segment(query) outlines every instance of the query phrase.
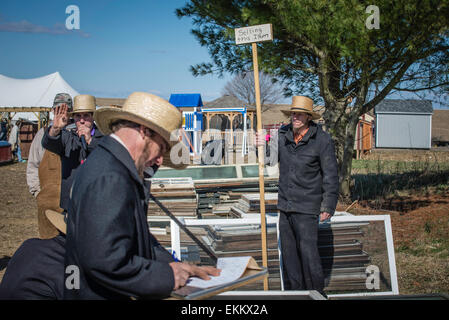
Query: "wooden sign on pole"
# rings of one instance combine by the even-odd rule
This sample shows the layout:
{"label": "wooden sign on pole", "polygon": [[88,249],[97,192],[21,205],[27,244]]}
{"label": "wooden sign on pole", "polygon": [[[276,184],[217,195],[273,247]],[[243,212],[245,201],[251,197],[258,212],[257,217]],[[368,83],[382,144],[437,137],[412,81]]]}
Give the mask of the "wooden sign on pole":
{"label": "wooden sign on pole", "polygon": [[[257,47],[257,42],[264,41],[268,41],[273,39],[272,34],[272,24],[265,24],[263,25],[259,25],[235,29],[236,44],[243,44],[252,43],[252,48],[253,62],[255,86],[256,106],[257,126],[257,130],[260,136],[262,133],[262,119],[260,97],[260,92]],[[261,230],[262,248],[262,263],[265,268],[268,268],[267,249],[266,221],[265,210],[264,178],[264,146],[258,146],[259,179],[260,199]],[[267,276],[264,280],[264,290],[268,290],[268,279]]]}

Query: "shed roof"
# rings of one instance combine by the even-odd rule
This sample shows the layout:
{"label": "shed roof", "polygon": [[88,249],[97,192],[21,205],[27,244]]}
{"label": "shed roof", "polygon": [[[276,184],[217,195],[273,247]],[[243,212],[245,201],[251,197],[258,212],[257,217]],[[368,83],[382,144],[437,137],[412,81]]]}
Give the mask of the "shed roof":
{"label": "shed roof", "polygon": [[201,98],[201,94],[171,94],[169,100],[170,103],[177,107],[199,107],[203,106],[203,103]]}
{"label": "shed roof", "polygon": [[397,99],[385,99],[380,102],[375,108],[375,113],[395,113],[428,114],[433,112],[432,102],[428,100],[417,100],[409,99],[405,100]]}
{"label": "shed roof", "polygon": [[246,103],[231,95],[225,95],[212,101],[208,102],[207,102],[203,105],[208,108],[235,108],[247,106],[247,104]]}
{"label": "shed roof", "polygon": [[288,110],[290,106],[291,105],[283,104],[267,104],[262,106],[262,121],[263,125],[271,125],[276,124],[289,123],[290,121],[289,117],[280,110]]}

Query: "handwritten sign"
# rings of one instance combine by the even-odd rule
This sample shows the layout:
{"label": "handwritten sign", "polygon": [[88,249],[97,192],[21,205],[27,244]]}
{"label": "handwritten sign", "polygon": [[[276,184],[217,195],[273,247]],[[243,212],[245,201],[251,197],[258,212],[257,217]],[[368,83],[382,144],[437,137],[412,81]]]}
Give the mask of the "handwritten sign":
{"label": "handwritten sign", "polygon": [[262,25],[258,25],[246,27],[238,28],[235,29],[235,36],[236,44],[244,44],[256,42],[267,41],[273,40],[272,31],[272,24],[264,24]]}

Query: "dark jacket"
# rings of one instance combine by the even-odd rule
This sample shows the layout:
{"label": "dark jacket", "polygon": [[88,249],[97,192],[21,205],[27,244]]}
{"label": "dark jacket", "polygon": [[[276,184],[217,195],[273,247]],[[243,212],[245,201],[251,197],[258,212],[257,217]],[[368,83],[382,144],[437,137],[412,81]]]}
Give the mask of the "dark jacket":
{"label": "dark jacket", "polygon": [[38,239],[34,238],[24,241],[14,254],[8,264],[6,271],[0,284],[0,300],[51,300],[62,299],[63,295],[64,263],[63,264],[65,251],[64,246],[65,238],[62,234],[50,239]]}
{"label": "dark jacket", "polygon": [[70,290],[65,287],[64,298],[69,299],[126,299],[130,297],[151,298],[160,298],[168,296],[174,287],[174,276],[169,263],[173,261],[171,256],[149,232],[146,216],[148,203],[148,186],[144,185],[129,153],[121,144],[107,135],[80,168],[74,181],[68,214],[65,266],[78,265],[80,277],[80,288]]}
{"label": "dark jacket", "polygon": [[287,212],[296,212],[308,214],[318,214],[322,212],[334,213],[338,198],[338,188],[339,186],[337,165],[334,146],[333,142],[329,134],[323,131],[321,127],[311,122],[308,132],[298,144],[295,143],[291,124],[284,126],[279,129],[278,145],[279,153],[279,178],[278,209]]}
{"label": "dark jacket", "polygon": [[62,175],[60,199],[60,207],[67,211],[68,207],[68,199],[70,190],[76,170],[83,160],[85,160],[88,156],[95,148],[103,136],[101,132],[96,128],[90,144],[87,145],[87,150],[84,149],[80,138],[74,131],[63,129],[61,130],[60,134],[55,137],[51,137],[49,134],[50,127],[45,130],[45,133],[42,140],[42,146],[61,157],[61,165]]}

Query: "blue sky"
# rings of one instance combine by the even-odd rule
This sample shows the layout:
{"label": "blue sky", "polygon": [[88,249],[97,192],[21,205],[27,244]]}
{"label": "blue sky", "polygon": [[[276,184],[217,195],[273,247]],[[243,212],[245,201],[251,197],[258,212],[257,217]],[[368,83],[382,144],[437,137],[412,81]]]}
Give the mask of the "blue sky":
{"label": "blue sky", "polygon": [[[211,61],[206,48],[201,46],[191,33],[192,21],[188,18],[178,19],[174,12],[185,4],[184,0],[22,0],[0,0],[0,74],[15,78],[32,78],[46,75],[58,71],[71,86],[82,94],[90,94],[100,97],[115,97],[126,98],[131,92],[142,91],[151,92],[168,100],[171,93],[201,93],[204,102],[219,98],[225,83],[231,79],[230,75],[220,78],[216,76],[207,76],[193,77],[189,70],[190,65]],[[66,8],[70,5],[77,5],[80,11],[80,30],[66,30],[65,25],[67,17]],[[394,93],[388,97],[398,99],[417,98],[413,94],[405,93]],[[289,103],[292,98],[287,98],[278,103]],[[439,104],[434,102],[434,108],[440,108]]]}
{"label": "blue sky", "polygon": [[[0,25],[7,26],[9,32],[0,32],[0,74],[16,78],[34,78],[58,71],[69,84],[80,93],[91,94],[100,97],[126,97],[133,91],[147,91],[168,99],[171,93],[201,93],[204,101],[209,101],[221,96],[222,89],[231,76],[220,78],[216,76],[193,77],[189,70],[190,65],[210,60],[206,47],[201,47],[190,31],[192,27],[191,20],[187,18],[178,19],[175,14],[175,9],[184,6],[184,0],[97,0],[93,1],[75,0],[68,1],[62,0],[1,0],[0,5]],[[66,20],[69,16],[66,12],[66,6],[77,5],[80,11],[80,30],[67,30],[65,26]]]}

